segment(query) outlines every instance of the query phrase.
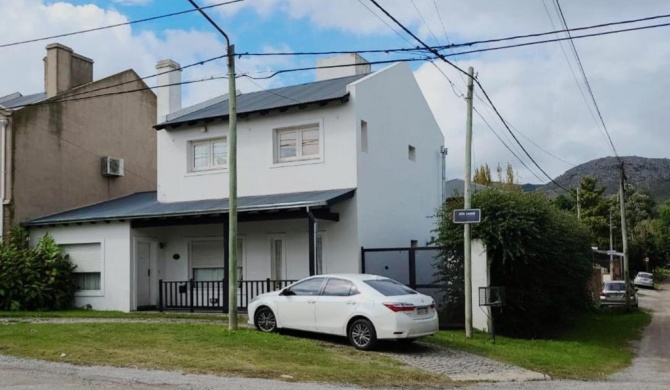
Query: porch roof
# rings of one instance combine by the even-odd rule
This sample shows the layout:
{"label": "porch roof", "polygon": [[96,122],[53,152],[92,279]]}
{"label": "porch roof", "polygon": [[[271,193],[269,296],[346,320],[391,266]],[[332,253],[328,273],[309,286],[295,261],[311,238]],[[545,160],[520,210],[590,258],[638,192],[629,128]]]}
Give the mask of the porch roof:
{"label": "porch roof", "polygon": [[[229,213],[229,198],[166,203],[157,201],[157,192],[142,192],[104,202],[27,221],[24,226],[39,226],[91,222],[106,222],[116,220],[141,220],[174,217],[197,217]],[[242,197],[238,198],[238,212],[245,213],[299,209],[309,207],[320,208],[326,208],[354,196],[355,188],[329,190]]]}

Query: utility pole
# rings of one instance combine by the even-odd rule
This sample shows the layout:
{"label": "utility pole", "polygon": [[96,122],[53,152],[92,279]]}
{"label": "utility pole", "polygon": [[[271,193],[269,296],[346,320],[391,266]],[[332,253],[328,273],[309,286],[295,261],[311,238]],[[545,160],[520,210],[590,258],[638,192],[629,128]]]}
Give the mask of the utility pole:
{"label": "utility pole", "polygon": [[228,254],[229,258],[228,279],[229,298],[228,305],[229,329],[234,330],[238,329],[237,306],[237,286],[238,282],[237,267],[237,224],[238,220],[237,211],[237,111],[236,88],[236,80],[234,50],[234,45],[231,45],[228,35],[196,4],[194,0],[187,0],[225,37],[227,46],[228,88],[229,122],[228,146],[229,196],[229,237]]}
{"label": "utility pole", "polygon": [[628,253],[627,230],[625,206],[625,179],[624,162],[621,160],[620,167],[620,204],[621,222],[622,236],[624,260],[623,268],[623,279],[626,287],[625,291],[626,303],[625,307],[628,311],[630,308],[630,297],[628,285],[629,279],[629,257]]}
{"label": "utility pole", "polygon": [[[472,124],[473,96],[474,84],[473,86],[474,72],[473,67],[469,67],[468,72],[469,76],[468,81],[466,102],[467,102],[466,137],[465,162],[464,191],[464,209],[471,209],[471,160],[472,138]],[[465,301],[465,326],[466,338],[472,338],[472,329],[473,325],[472,318],[472,297],[471,274],[471,227],[469,223],[464,224],[464,267]]]}
{"label": "utility pole", "polygon": [[609,240],[610,262],[610,268],[609,266],[610,274],[610,280],[614,280],[614,260],[612,252],[613,252],[613,235],[612,216],[612,212],[610,211],[609,219],[610,235]]}
{"label": "utility pole", "polygon": [[577,213],[578,219],[581,219],[581,214],[580,195],[580,190],[579,185],[576,190],[577,200]]}

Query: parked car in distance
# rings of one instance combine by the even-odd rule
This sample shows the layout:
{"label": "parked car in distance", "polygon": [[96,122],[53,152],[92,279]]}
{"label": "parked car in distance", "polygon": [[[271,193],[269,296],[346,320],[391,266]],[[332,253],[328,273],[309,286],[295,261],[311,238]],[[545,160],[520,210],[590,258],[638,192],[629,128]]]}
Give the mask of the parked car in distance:
{"label": "parked car in distance", "polygon": [[634,285],[643,287],[654,288],[653,275],[653,274],[646,272],[638,272],[634,280]]}
{"label": "parked car in distance", "polygon": [[313,276],[301,280],[281,290],[259,295],[250,302],[248,308],[249,324],[255,325],[258,330],[265,332],[273,332],[280,328],[346,336],[355,348],[363,350],[372,350],[377,344],[378,340],[385,339],[397,340],[403,342],[411,342],[420,337],[435,334],[438,330],[438,317],[434,300],[429,296],[423,295],[392,279],[376,275],[360,274],[335,274]]}
{"label": "parked car in distance", "polygon": [[[626,298],[625,294],[626,290],[626,283],[623,281],[610,281],[604,283],[600,296],[600,307],[615,306],[624,306],[626,303]],[[630,297],[630,301],[631,307],[638,307],[638,298],[636,289],[629,284],[628,285],[628,289]]]}

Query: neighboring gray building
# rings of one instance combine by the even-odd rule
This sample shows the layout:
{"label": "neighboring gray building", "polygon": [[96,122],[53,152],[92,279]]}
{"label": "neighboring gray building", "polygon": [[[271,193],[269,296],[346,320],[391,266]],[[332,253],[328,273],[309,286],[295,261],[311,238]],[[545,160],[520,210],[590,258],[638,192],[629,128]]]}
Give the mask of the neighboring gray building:
{"label": "neighboring gray building", "polygon": [[[462,197],[464,190],[464,179],[454,179],[446,181],[445,190],[446,198]],[[488,187],[483,185],[475,183],[472,183],[471,186],[472,191],[474,192],[486,189]]]}
{"label": "neighboring gray building", "polygon": [[5,237],[9,229],[33,218],[99,202],[141,191],[156,190],[156,131],[151,127],[155,124],[156,110],[156,96],[132,69],[93,82],[93,60],[74,53],[71,48],[58,44],[49,44],[44,60],[45,74],[45,92],[27,95],[16,93],[0,97],[0,197],[2,201],[0,235]]}

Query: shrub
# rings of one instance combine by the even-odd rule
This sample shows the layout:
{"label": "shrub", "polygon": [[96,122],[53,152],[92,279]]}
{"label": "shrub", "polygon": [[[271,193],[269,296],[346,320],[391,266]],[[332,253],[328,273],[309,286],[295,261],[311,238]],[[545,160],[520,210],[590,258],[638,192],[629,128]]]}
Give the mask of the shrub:
{"label": "shrub", "polygon": [[[495,310],[497,331],[505,335],[532,338],[546,337],[576,320],[579,315],[592,307],[592,299],[587,287],[592,271],[592,256],[589,231],[572,215],[558,209],[544,196],[536,194],[528,194],[491,189],[478,192],[473,196],[473,207],[482,209],[482,222],[472,226],[472,237],[482,239],[488,251],[491,285],[506,287],[506,305],[501,311]],[[461,199],[446,203],[438,216],[440,222],[437,231],[437,243],[445,247],[441,256],[440,267],[441,279],[447,283],[447,294],[449,302],[456,302],[462,299],[463,272],[463,227],[451,222],[453,209],[463,207]],[[477,297],[473,297],[474,305],[477,306]]]}
{"label": "shrub", "polygon": [[0,243],[0,310],[58,310],[70,308],[73,302],[76,285],[74,273],[75,267],[49,234],[42,237],[35,248],[29,248],[29,235],[24,229],[14,229],[10,234],[9,241]]}

